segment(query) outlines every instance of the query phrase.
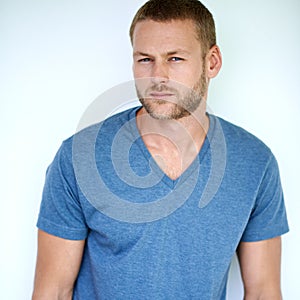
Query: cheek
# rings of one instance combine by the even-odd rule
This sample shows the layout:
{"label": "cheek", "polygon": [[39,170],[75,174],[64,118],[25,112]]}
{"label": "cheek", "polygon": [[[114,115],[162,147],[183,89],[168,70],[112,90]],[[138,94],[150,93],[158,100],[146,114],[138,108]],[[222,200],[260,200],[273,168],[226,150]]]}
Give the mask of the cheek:
{"label": "cheek", "polygon": [[174,76],[171,76],[170,79],[171,79],[183,86],[187,88],[192,88],[199,79],[201,75],[199,72],[192,73],[190,72],[185,72],[187,73],[182,72],[179,74],[174,74]]}
{"label": "cheek", "polygon": [[152,86],[152,83],[151,78],[147,77],[135,76],[135,84],[136,88],[142,97],[143,96],[146,94],[147,89]]}
{"label": "cheek", "polygon": [[134,64],[133,63],[132,69],[134,77],[137,77],[138,76],[140,72],[136,65]]}
{"label": "cheek", "polygon": [[180,83],[185,86],[189,88],[191,88],[196,84],[194,83],[198,82],[202,74],[202,64],[200,64],[196,62],[192,63],[191,63],[184,65],[179,66],[177,65],[170,69],[169,78]]}
{"label": "cheek", "polygon": [[133,64],[133,69],[132,67],[134,78],[150,77],[150,69],[148,65],[148,67],[144,65]]}

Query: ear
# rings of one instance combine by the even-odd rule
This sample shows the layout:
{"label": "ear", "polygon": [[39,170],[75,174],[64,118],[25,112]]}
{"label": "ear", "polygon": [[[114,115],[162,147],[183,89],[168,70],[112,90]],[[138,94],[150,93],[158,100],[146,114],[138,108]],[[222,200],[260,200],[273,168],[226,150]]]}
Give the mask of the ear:
{"label": "ear", "polygon": [[206,58],[206,63],[207,75],[209,79],[213,78],[217,76],[221,68],[222,64],[222,57],[221,52],[218,46],[216,45],[215,44],[208,52]]}

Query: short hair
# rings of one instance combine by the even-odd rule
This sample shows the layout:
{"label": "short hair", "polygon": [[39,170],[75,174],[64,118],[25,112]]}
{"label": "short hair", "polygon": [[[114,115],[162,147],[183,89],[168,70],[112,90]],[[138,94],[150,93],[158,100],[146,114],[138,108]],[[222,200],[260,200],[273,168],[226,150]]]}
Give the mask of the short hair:
{"label": "short hair", "polygon": [[211,13],[200,1],[196,0],[149,0],[138,10],[132,21],[130,29],[130,38],[133,43],[133,35],[136,24],[141,21],[150,20],[158,22],[168,22],[174,20],[190,20],[194,22],[198,39],[202,44],[202,48],[205,55],[209,50],[210,48],[216,45],[216,36],[215,23]]}

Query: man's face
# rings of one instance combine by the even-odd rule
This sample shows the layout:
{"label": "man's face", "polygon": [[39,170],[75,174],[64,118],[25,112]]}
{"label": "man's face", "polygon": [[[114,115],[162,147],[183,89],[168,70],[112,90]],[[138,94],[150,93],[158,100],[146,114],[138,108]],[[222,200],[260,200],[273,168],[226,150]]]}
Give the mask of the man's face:
{"label": "man's face", "polygon": [[183,21],[179,20],[165,23],[148,20],[137,23],[133,37],[133,53],[134,59],[133,70],[136,83],[137,93],[142,105],[151,116],[157,119],[179,119],[189,115],[195,111],[203,98],[206,98],[208,84],[205,74],[205,65],[201,45],[196,35],[196,31],[192,21],[188,20]]}

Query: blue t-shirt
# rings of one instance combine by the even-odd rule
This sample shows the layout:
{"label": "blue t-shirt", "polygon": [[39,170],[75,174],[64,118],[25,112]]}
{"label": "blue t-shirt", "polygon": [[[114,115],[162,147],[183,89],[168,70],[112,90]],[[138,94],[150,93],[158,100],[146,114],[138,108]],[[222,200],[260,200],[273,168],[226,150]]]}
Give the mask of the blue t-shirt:
{"label": "blue t-shirt", "polygon": [[47,173],[38,222],[39,229],[59,237],[74,240],[87,239],[79,274],[75,284],[73,299],[214,299],[225,299],[227,278],[231,260],[240,242],[264,240],[278,236],[288,231],[288,227],[282,191],[277,163],[271,151],[258,139],[244,130],[210,114],[210,125],[207,136],[199,154],[186,171],[175,181],[164,174],[152,158],[143,141],[136,126],[136,107],[111,117],[100,123],[87,128],[64,141]]}

